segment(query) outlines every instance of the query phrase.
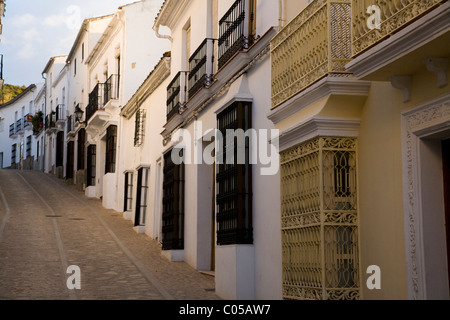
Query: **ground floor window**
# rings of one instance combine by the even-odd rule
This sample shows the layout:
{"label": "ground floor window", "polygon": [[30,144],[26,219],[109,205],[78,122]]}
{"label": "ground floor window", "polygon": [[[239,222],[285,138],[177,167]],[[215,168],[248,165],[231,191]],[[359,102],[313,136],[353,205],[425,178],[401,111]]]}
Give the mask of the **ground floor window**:
{"label": "ground floor window", "polygon": [[63,166],[64,150],[64,133],[63,131],[59,131],[57,134],[56,145],[56,167],[61,167]]}
{"label": "ground floor window", "polygon": [[85,143],[86,131],[83,127],[82,129],[80,129],[78,133],[77,146],[77,170],[84,170],[85,168]]}
{"label": "ground floor window", "polygon": [[90,186],[95,186],[96,184],[96,145],[89,145],[87,149],[87,171],[86,173],[87,181],[86,185],[89,187]]}
{"label": "ground floor window", "polygon": [[148,189],[149,185],[148,181],[149,177],[149,168],[143,168],[138,169],[137,184],[136,206],[135,217],[135,226],[144,226],[145,224],[147,210],[148,200]]}
{"label": "ground floor window", "polygon": [[26,142],[26,158],[31,157],[31,149],[32,141],[32,137],[31,135],[27,137]]}
{"label": "ground floor window", "polygon": [[106,137],[106,149],[105,174],[110,173],[114,173],[115,171],[116,156],[117,138],[117,127],[116,125],[112,125],[108,127]]}
{"label": "ground floor window", "polygon": [[287,299],[313,299],[324,300],[358,299],[360,295],[359,288],[359,251],[357,198],[356,139],[346,138],[320,137],[281,153],[281,198],[283,297]]}
{"label": "ground floor window", "polygon": [[124,194],[124,212],[131,211],[132,209],[132,203],[133,197],[132,199],[133,191],[133,176],[134,176],[133,172],[125,172]]}
{"label": "ground floor window", "polygon": [[74,141],[70,141],[67,145],[67,158],[66,175],[66,179],[73,179],[74,169]]}
{"label": "ground floor window", "polygon": [[163,238],[162,240],[163,250],[184,249],[184,164],[175,164],[172,159],[172,153],[179,155],[181,158],[183,155],[183,149],[167,152],[164,156],[163,181],[163,205],[162,230]]}
{"label": "ground floor window", "polygon": [[[245,131],[251,128],[251,104],[246,102],[236,102],[230,106],[218,115],[218,128],[224,138],[218,153],[224,163],[218,165],[218,170],[216,176],[218,190],[216,199],[217,207],[217,245],[244,244],[253,244],[252,213],[252,166],[249,160],[249,142],[247,138],[244,147],[245,159],[244,163],[239,163],[238,150],[242,143],[234,137],[234,145],[229,146],[227,137],[229,130],[234,131],[240,129]],[[231,162],[229,155],[234,156]]]}
{"label": "ground floor window", "polygon": [[13,144],[11,148],[11,165],[15,164],[17,159],[17,145],[15,144]]}

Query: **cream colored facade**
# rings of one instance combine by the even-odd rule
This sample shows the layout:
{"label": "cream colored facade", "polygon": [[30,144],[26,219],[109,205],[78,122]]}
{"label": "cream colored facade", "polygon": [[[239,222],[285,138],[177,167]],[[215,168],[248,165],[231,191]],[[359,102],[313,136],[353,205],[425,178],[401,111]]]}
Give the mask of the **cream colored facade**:
{"label": "cream colored facade", "polygon": [[[285,7],[298,6],[297,17],[287,17],[287,23],[272,41],[272,108],[269,117],[281,132],[281,201],[283,261],[283,297],[297,299],[449,299],[449,289],[446,222],[444,185],[449,182],[443,177],[443,141],[449,137],[447,131],[450,88],[448,83],[450,48],[449,1],[348,1],[316,0],[311,2],[285,1]],[[366,283],[372,274],[366,272],[373,265],[380,267],[381,289],[373,289]],[[338,231],[352,229],[351,235],[342,236]],[[334,161],[326,160],[329,152],[334,153]],[[300,183],[302,175],[313,180]],[[379,11],[367,11],[374,4]],[[309,159],[315,151],[318,159]],[[310,176],[316,167],[318,176]]]}

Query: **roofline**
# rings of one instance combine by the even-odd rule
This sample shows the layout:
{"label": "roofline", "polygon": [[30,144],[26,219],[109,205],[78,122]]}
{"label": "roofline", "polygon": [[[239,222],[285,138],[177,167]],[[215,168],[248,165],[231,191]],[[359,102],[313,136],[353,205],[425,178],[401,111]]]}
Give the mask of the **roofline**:
{"label": "roofline", "polygon": [[13,104],[19,100],[24,96],[31,91],[36,88],[36,86],[35,84],[31,84],[22,92],[14,98],[11,100],[1,105],[0,104],[0,108],[6,107]]}
{"label": "roofline", "polygon": [[68,56],[65,55],[61,55],[59,56],[55,56],[50,58],[43,71],[42,70],[42,74],[48,73],[47,72],[48,70],[54,62],[54,60],[58,58],[63,58]]}

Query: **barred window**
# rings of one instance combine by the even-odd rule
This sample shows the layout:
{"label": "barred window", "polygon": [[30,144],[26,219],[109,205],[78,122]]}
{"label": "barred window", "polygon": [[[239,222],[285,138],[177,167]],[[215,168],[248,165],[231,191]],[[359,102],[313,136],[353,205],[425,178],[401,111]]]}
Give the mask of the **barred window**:
{"label": "barred window", "polygon": [[175,164],[172,159],[172,153],[178,153],[182,158],[183,154],[183,150],[177,150],[168,151],[164,156],[164,167],[163,172],[164,176],[163,185],[163,214],[162,228],[163,238],[162,240],[163,250],[184,249],[184,164]]}
{"label": "barred window", "polygon": [[87,168],[86,173],[87,181],[86,185],[89,186],[95,186],[96,184],[96,145],[89,145],[87,149]]}
{"label": "barred window", "polygon": [[31,151],[32,137],[30,136],[28,136],[26,140],[26,157],[30,157],[31,155]]}
{"label": "barred window", "polygon": [[135,147],[138,147],[142,145],[144,140],[144,136],[145,124],[146,113],[144,109],[136,111],[135,129],[134,142]]}
{"label": "barred window", "polygon": [[133,172],[126,172],[125,175],[124,195],[124,212],[126,212],[132,210],[132,204],[133,184],[133,176],[134,176]]}
{"label": "barred window", "polygon": [[[227,146],[227,139],[223,139],[219,152],[225,160],[223,163],[218,165],[218,170],[216,177],[218,186],[217,203],[217,221],[218,225],[217,234],[217,245],[244,244],[253,244],[252,215],[252,166],[249,160],[249,142],[247,137],[245,143],[245,163],[238,163],[238,148],[241,143],[235,138],[233,150],[229,151],[232,146]],[[218,128],[224,137],[228,134],[227,131],[241,129],[245,131],[251,128],[251,103],[243,102],[236,102],[218,115]],[[232,162],[227,156],[231,151],[235,155]]]}
{"label": "barred window", "polygon": [[108,127],[106,137],[106,153],[105,170],[105,174],[110,173],[114,173],[115,171],[116,157],[117,135],[117,127],[116,125],[112,125]]}
{"label": "barred window", "polygon": [[138,171],[136,203],[135,220],[135,226],[143,226],[145,225],[147,209],[148,201],[148,189],[149,185],[148,181],[149,177],[149,168],[142,167]]}
{"label": "barred window", "polygon": [[16,155],[17,151],[17,145],[15,144],[13,144],[11,148],[11,163],[12,165],[16,163],[17,153]]}
{"label": "barred window", "polygon": [[83,129],[82,127],[78,133],[78,144],[77,163],[77,169],[80,170],[84,170],[85,168],[85,138],[86,132],[84,128]]}

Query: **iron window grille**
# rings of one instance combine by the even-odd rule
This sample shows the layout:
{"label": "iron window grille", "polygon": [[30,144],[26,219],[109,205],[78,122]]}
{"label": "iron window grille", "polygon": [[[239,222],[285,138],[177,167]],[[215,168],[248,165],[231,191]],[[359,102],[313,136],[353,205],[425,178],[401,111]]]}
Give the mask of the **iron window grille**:
{"label": "iron window grille", "polygon": [[65,120],[64,105],[61,104],[56,107],[56,119],[57,123],[59,121],[63,121]]}
{"label": "iron window grille", "polygon": [[66,175],[66,179],[73,179],[74,173],[74,154],[75,142],[73,141],[69,141],[67,145],[67,158]]}
{"label": "iron window grille", "polygon": [[188,97],[187,86],[187,76],[188,72],[184,71],[178,72],[167,88],[167,121],[177,114],[179,114]]}
{"label": "iron window grille", "polygon": [[26,156],[27,158],[31,156],[31,151],[32,137],[30,136],[28,136],[26,140]]}
{"label": "iron window grille", "polygon": [[23,119],[18,119],[16,122],[16,133],[21,131],[23,128],[22,123]]}
{"label": "iron window grille", "polygon": [[9,128],[9,136],[12,137],[15,133],[15,124],[11,124]]}
{"label": "iron window grille", "polygon": [[110,125],[107,130],[106,137],[106,153],[105,170],[105,174],[110,173],[114,173],[115,171],[116,158],[117,136],[117,126],[115,125]]}
{"label": "iron window grille", "polygon": [[135,126],[134,145],[136,147],[138,147],[142,145],[144,141],[145,131],[145,127],[146,111],[145,109],[141,109],[136,112]]}
{"label": "iron window grille", "polygon": [[184,191],[185,183],[184,179],[185,175],[184,170],[184,163],[175,164],[172,159],[172,153],[181,157],[183,156],[183,149],[173,149],[164,155],[163,182],[163,202],[162,225],[162,250],[169,250],[184,249]]}
{"label": "iron window grille", "polygon": [[188,89],[189,97],[191,97],[198,91],[203,87],[207,87],[212,84],[213,80],[214,47],[215,39],[206,38],[192,55],[189,60],[189,74]]}
{"label": "iron window grille", "polygon": [[87,179],[86,184],[88,187],[91,186],[95,186],[96,184],[96,145],[89,145],[87,148],[87,164],[86,177]]}
{"label": "iron window grille", "polygon": [[135,216],[135,226],[145,226],[146,217],[148,200],[149,176],[149,168],[142,167],[138,170],[137,185],[136,205]]}
{"label": "iron window grille", "polygon": [[11,148],[11,163],[12,165],[16,163],[17,157],[17,145],[15,144],[13,144]]}
{"label": "iron window grille", "polygon": [[127,212],[132,210],[132,205],[133,197],[132,199],[133,191],[133,178],[134,176],[133,172],[125,172],[124,192],[124,212]]}
{"label": "iron window grille", "polygon": [[241,50],[249,48],[253,43],[256,37],[254,28],[254,24],[256,16],[256,6],[254,0],[236,0],[219,22],[219,30],[218,51],[219,59],[218,66],[220,70],[235,54]]}
{"label": "iron window grille", "polygon": [[[217,208],[217,245],[244,244],[253,244],[252,213],[252,167],[249,156],[249,142],[247,137],[245,143],[245,163],[239,165],[237,156],[239,143],[235,136],[234,147],[227,145],[227,138],[222,142],[218,154],[220,158],[225,160],[218,164],[218,170],[216,176],[218,191],[216,198]],[[233,130],[241,129],[245,131],[251,128],[251,104],[244,102],[235,102],[230,106],[218,115],[218,128],[224,137],[228,134],[227,130]],[[234,156],[233,162],[226,155],[232,152]]]}
{"label": "iron window grille", "polygon": [[356,151],[358,146],[355,138],[320,137],[281,153],[281,200],[283,295],[285,299],[331,300],[356,299],[360,298],[359,247],[358,232]]}
{"label": "iron window grille", "polygon": [[78,133],[77,146],[77,169],[80,170],[84,170],[85,168],[85,144],[86,132],[84,128],[81,128]]}

